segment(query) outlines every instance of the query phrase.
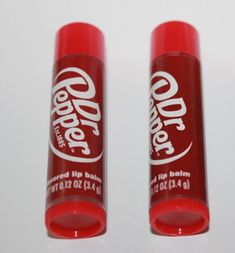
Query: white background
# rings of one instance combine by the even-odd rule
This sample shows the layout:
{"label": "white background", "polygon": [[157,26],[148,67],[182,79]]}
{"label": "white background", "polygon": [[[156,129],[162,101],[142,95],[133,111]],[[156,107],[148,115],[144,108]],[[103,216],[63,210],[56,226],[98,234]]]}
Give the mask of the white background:
{"label": "white background", "polygon": [[[31,252],[36,253],[59,252],[114,252],[180,252],[235,252],[235,222],[235,147],[235,31],[235,1],[198,0],[194,1],[186,0],[142,0],[107,1],[75,0],[18,1],[0,0],[0,156],[0,252]],[[54,36],[58,28],[71,21],[86,21],[96,25],[102,29],[106,37],[107,55],[108,121],[108,229],[106,234],[100,237],[78,240],[61,240],[48,238],[44,225],[44,214],[48,145],[50,90],[52,75]],[[162,22],[174,19],[186,21],[196,26],[200,33],[203,74],[204,106],[211,224],[209,233],[188,237],[164,237],[151,234],[148,221],[148,99],[150,35],[154,27]]]}

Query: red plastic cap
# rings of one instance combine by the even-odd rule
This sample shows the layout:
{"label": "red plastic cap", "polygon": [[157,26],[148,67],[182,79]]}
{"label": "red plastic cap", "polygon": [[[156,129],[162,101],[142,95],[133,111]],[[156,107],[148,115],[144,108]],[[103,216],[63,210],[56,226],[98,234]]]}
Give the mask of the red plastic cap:
{"label": "red plastic cap", "polygon": [[197,30],[191,25],[187,23],[179,21],[171,21],[162,24],[155,28],[152,33],[151,46],[151,61],[162,55],[170,53],[185,53],[193,56],[200,60],[199,49],[199,38]]}
{"label": "red plastic cap", "polygon": [[45,220],[46,226],[50,235],[60,238],[64,238],[71,239],[92,237],[101,234],[105,232],[106,226],[106,213],[104,209],[94,203],[82,201],[69,201],[59,204],[55,205],[51,207],[46,210]]}
{"label": "red plastic cap", "polygon": [[208,228],[209,224],[209,212],[208,208],[206,204],[200,201],[196,200],[183,198],[166,200],[165,200],[158,203],[152,206],[150,210],[150,221],[152,228],[156,233],[164,235],[176,236],[180,236],[191,235],[200,233],[204,231]]}
{"label": "red plastic cap", "polygon": [[72,23],[64,26],[58,31],[56,36],[55,55],[55,61],[67,55],[78,54],[84,54],[92,56],[103,62],[104,62],[104,36],[102,32],[96,27],[90,24],[84,23]]}

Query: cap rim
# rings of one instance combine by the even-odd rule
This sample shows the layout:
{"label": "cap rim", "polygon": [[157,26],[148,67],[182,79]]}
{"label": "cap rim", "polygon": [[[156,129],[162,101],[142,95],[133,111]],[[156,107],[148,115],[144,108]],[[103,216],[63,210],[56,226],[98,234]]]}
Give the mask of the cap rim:
{"label": "cap rim", "polygon": [[[68,202],[64,202],[60,204],[55,205],[47,209],[45,215],[45,223],[49,233],[54,236],[60,238],[72,239],[92,237],[96,236],[104,232],[106,227],[106,213],[104,209],[96,204],[84,201],[70,201]],[[53,226],[53,222],[56,218],[61,217],[67,215],[75,215],[73,214],[82,215],[86,215],[91,217],[97,219],[97,225],[83,229],[78,232],[77,230]]]}
{"label": "cap rim", "polygon": [[153,32],[159,28],[166,25],[173,24],[186,25],[190,27],[198,33],[198,32],[195,26],[187,22],[180,20],[170,20],[159,24],[158,26],[154,28],[152,32]]}

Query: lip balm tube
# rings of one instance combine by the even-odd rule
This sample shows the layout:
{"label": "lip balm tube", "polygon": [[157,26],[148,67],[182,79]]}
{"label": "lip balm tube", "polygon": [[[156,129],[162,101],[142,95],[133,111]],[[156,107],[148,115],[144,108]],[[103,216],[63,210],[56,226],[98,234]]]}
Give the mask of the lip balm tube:
{"label": "lip balm tube", "polygon": [[151,72],[150,95],[150,190],[150,222],[153,232],[158,234],[175,236],[196,234],[204,231],[208,228],[209,220],[209,213],[207,201],[205,164],[204,157],[203,125],[202,110],[201,85],[201,78],[198,35],[196,29],[189,24],[177,21],[162,23],[152,32],[151,51]]}
{"label": "lip balm tube", "polygon": [[49,233],[53,236],[60,238],[80,238],[96,236],[105,232],[106,226],[105,185],[105,163],[104,130],[104,37],[102,33],[99,29],[92,25],[84,23],[71,23],[61,28],[56,35],[55,57],[52,90],[51,97],[49,154],[48,165],[47,194],[46,202],[45,223]]}

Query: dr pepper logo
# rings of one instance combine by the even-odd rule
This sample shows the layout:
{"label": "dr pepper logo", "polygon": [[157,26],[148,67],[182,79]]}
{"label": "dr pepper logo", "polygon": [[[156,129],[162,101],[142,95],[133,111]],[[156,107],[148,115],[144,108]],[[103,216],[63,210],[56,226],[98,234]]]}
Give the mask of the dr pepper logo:
{"label": "dr pepper logo", "polygon": [[69,67],[60,71],[54,79],[54,85],[52,88],[51,130],[50,147],[54,154],[66,160],[83,163],[89,163],[98,161],[102,156],[103,150],[101,145],[94,145],[94,143],[102,143],[101,128],[101,117],[102,117],[99,103],[95,102],[96,89],[93,81],[89,75],[82,69],[75,67]]}
{"label": "dr pepper logo", "polygon": [[[164,71],[157,71],[151,77],[150,100],[150,149],[151,151],[150,164],[155,165],[160,165],[173,162],[185,156],[190,150],[193,144],[192,140],[186,140],[186,144],[185,141],[184,134],[187,129],[187,125],[185,125],[184,119],[187,113],[187,108],[184,99],[177,94],[179,87],[177,82],[172,75]],[[177,137],[179,141],[175,141]]]}

